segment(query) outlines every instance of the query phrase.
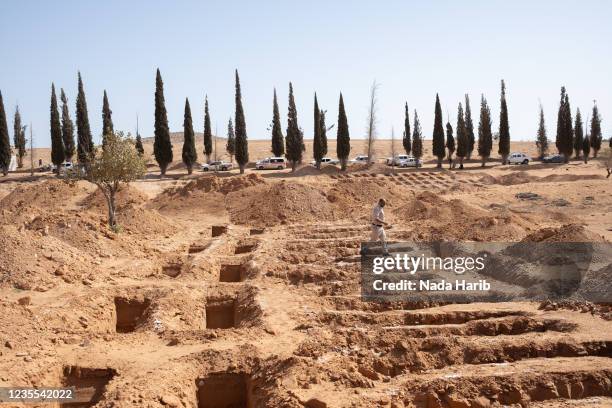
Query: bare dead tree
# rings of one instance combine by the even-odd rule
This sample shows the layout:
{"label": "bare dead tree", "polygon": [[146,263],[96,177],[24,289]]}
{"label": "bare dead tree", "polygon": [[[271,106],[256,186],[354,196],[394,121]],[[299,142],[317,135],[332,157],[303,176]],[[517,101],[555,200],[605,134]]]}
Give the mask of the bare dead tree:
{"label": "bare dead tree", "polygon": [[371,86],[370,93],[370,101],[368,113],[367,126],[366,130],[367,132],[367,149],[368,165],[370,165],[373,159],[375,153],[374,148],[374,144],[376,139],[377,133],[377,93],[379,86],[375,80]]}

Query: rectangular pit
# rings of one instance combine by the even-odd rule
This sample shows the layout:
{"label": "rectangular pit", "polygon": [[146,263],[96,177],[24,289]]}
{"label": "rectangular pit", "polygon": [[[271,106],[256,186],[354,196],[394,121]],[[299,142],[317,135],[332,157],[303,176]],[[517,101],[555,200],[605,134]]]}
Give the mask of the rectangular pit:
{"label": "rectangular pit", "polygon": [[226,264],[222,265],[221,264],[219,279],[220,282],[240,282],[244,280],[243,267],[241,264]]}
{"label": "rectangular pit", "polygon": [[236,246],[235,249],[234,254],[242,254],[251,252],[257,247],[257,243],[244,243]]}
{"label": "rectangular pit", "polygon": [[211,228],[211,233],[212,237],[216,237],[226,233],[228,229],[227,226],[223,225],[213,225]]}
{"label": "rectangular pit", "polygon": [[202,379],[196,380],[198,408],[249,408],[253,407],[252,394],[252,387],[250,379],[248,375],[241,373],[214,373]]}
{"label": "rectangular pit", "polygon": [[107,368],[103,369],[91,368],[85,368],[74,366],[68,366],[64,368],[64,377],[62,383],[63,387],[75,387],[75,397],[72,401],[59,404],[61,408],[88,408],[94,406],[102,399],[106,386],[117,373],[114,369]]}
{"label": "rectangular pit", "polygon": [[236,313],[236,303],[235,299],[227,299],[223,300],[207,301],[206,308],[206,329],[224,329],[236,327],[237,322]]}
{"label": "rectangular pit", "polygon": [[121,333],[129,333],[135,331],[138,326],[145,322],[148,316],[148,311],[150,304],[150,300],[146,299],[140,300],[121,297],[116,297],[114,300],[115,304],[116,318],[116,332]]}

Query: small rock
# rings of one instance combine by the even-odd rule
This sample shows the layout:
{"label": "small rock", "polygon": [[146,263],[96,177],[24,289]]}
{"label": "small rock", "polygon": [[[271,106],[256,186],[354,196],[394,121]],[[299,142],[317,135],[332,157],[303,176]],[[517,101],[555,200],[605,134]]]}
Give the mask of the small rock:
{"label": "small rock", "polygon": [[310,408],[327,408],[327,403],[324,402],[317,398],[310,398],[304,405],[305,407]]}
{"label": "small rock", "polygon": [[517,199],[526,200],[538,200],[542,198],[539,194],[534,193],[530,192],[520,192],[515,195],[515,196]]}
{"label": "small rock", "polygon": [[6,348],[13,349],[13,346],[11,342],[7,340],[4,345],[5,345]]}
{"label": "small rock", "polygon": [[169,407],[175,407],[177,408],[182,406],[180,400],[176,397],[172,395],[162,395],[164,396],[160,397],[160,402],[165,405]]}
{"label": "small rock", "polygon": [[24,361],[27,362],[32,362],[33,360],[31,356],[28,355],[24,357]]}

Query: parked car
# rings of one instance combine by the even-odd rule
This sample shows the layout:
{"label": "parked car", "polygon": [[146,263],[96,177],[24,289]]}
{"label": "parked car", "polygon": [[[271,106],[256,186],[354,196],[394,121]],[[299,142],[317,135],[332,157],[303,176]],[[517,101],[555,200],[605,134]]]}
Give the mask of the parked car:
{"label": "parked car", "polygon": [[233,164],[228,162],[220,161],[214,161],[212,162],[206,165],[206,163],[201,165],[202,172],[203,171],[225,171],[229,170],[233,168]]}
{"label": "parked car", "polygon": [[554,154],[556,155],[551,155],[545,156],[542,160],[543,163],[564,163],[564,158],[563,156],[559,154]]}
{"label": "parked car", "polygon": [[60,175],[65,174],[69,174],[76,170],[76,166],[71,162],[65,162],[60,165],[59,172]]}
{"label": "parked car", "polygon": [[[352,164],[359,163],[368,163],[368,156],[366,155],[358,155],[353,159],[348,162]],[[374,160],[370,160],[370,163],[374,163],[375,162]]]}
{"label": "parked car", "polygon": [[259,170],[270,169],[276,169],[280,170],[286,168],[286,162],[285,158],[281,157],[269,157],[256,162],[255,168]]}
{"label": "parked car", "polygon": [[386,158],[386,165],[395,166],[399,166],[401,161],[409,159],[410,157],[409,155],[401,154],[402,155],[397,155],[394,157],[390,157]]}
{"label": "parked car", "polygon": [[524,165],[528,164],[531,160],[530,156],[524,153],[513,153],[509,155],[508,160],[508,164],[524,164]]}
{"label": "parked car", "polygon": [[411,156],[409,156],[405,159],[400,161],[398,165],[403,168],[409,167],[413,167],[417,168],[422,166],[422,164],[421,160],[419,160]]}
{"label": "parked car", "polygon": [[[321,164],[329,164],[334,165],[339,164],[339,160],[330,158],[329,157],[325,157],[321,159]],[[311,163],[312,165],[316,165],[316,161],[312,160]]]}

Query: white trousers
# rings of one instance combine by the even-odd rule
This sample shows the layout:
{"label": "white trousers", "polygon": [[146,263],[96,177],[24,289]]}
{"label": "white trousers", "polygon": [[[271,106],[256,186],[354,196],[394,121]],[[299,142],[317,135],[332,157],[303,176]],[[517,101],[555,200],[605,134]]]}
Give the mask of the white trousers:
{"label": "white trousers", "polygon": [[371,225],[371,234],[370,241],[374,242],[379,241],[381,241],[383,248],[384,252],[387,252],[387,248],[386,235],[383,227],[381,226]]}

